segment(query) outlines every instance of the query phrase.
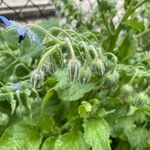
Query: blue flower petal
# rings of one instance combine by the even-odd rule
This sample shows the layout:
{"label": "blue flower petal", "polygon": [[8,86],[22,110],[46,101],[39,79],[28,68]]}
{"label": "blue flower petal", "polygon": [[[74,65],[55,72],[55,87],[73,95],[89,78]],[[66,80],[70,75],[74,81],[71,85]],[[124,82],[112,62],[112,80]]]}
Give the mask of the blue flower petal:
{"label": "blue flower petal", "polygon": [[9,20],[5,17],[4,16],[0,16],[0,24],[3,23],[1,24],[5,27],[14,27],[12,28],[16,29],[17,32],[19,36],[19,43],[25,38],[28,33],[29,38],[36,44],[39,49],[42,49],[41,43],[40,43],[39,39],[34,32],[29,29],[23,27],[16,22],[11,20]]}
{"label": "blue flower petal", "polygon": [[5,17],[0,15],[0,25],[1,23],[4,27],[8,27],[11,26],[11,22]]}
{"label": "blue flower petal", "polygon": [[12,83],[10,87],[15,90],[19,90],[21,88],[21,84],[18,82],[14,83]]}

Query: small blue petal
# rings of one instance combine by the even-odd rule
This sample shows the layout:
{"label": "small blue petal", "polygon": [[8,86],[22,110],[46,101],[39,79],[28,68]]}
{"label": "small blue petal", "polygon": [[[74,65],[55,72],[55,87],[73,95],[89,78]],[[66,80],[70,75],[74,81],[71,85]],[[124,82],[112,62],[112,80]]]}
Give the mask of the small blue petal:
{"label": "small blue petal", "polygon": [[11,22],[5,17],[0,15],[0,22],[3,26],[4,24],[4,28],[5,27],[11,26]]}
{"label": "small blue petal", "polygon": [[12,83],[11,86],[12,89],[19,90],[21,88],[21,84],[18,82],[14,83]]}

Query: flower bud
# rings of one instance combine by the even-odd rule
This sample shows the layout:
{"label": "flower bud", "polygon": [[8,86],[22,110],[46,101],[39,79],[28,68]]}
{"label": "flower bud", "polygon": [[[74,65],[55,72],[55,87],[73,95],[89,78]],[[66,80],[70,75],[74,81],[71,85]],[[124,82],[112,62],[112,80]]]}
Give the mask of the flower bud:
{"label": "flower bud", "polygon": [[126,84],[122,86],[121,91],[121,97],[123,100],[127,100],[129,96],[131,96],[133,93],[133,87],[131,85],[127,84]]}
{"label": "flower bud", "polygon": [[93,61],[91,68],[92,66],[92,69],[95,73],[99,75],[103,75],[105,71],[105,67],[103,63],[100,59],[96,59],[95,61],[94,59],[94,63]]}
{"label": "flower bud", "polygon": [[46,76],[47,75],[51,75],[55,72],[56,68],[55,65],[51,62],[46,62],[42,67],[42,69]]}
{"label": "flower bud", "polygon": [[75,81],[78,79],[80,70],[81,68],[81,64],[79,60],[75,58],[73,58],[69,61],[68,65],[68,69],[69,75],[70,80]]}
{"label": "flower bud", "polygon": [[0,125],[4,125],[2,126],[6,125],[7,125],[7,124],[9,120],[9,119],[8,115],[1,112],[0,113]]}
{"label": "flower bud", "polygon": [[108,72],[105,77],[104,86],[104,87],[109,88],[113,87],[117,85],[119,80],[119,73],[116,71],[112,71],[114,72]]}
{"label": "flower bud", "polygon": [[44,77],[44,72],[42,70],[38,69],[37,69],[33,71],[31,75],[31,79],[32,85],[34,88],[39,86],[40,84],[41,86],[42,81],[43,83]]}
{"label": "flower bud", "polygon": [[17,115],[20,117],[23,117],[21,116],[25,115],[26,111],[26,108],[21,104],[20,103],[16,110]]}
{"label": "flower bud", "polygon": [[137,107],[141,107],[149,101],[149,99],[147,95],[143,92],[142,92],[138,94],[136,99],[134,101],[134,105]]}
{"label": "flower bud", "polygon": [[88,83],[91,78],[91,71],[89,67],[84,67],[82,68],[81,69],[79,75],[79,81],[83,84],[87,83],[87,81]]}

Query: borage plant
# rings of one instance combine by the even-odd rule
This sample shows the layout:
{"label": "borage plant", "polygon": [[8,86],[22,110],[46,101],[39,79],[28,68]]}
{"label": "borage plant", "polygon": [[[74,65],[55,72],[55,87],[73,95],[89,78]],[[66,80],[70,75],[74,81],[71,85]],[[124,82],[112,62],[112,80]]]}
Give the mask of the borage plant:
{"label": "borage plant", "polygon": [[[1,128],[0,149],[14,149],[71,150],[86,150],[90,149],[97,150],[104,150],[115,149],[120,150],[137,149],[144,150],[149,149],[150,145],[149,127],[150,103],[149,99],[150,95],[150,74],[149,65],[150,56],[148,50],[142,51],[146,46],[142,41],[139,45],[137,40],[143,36],[139,31],[132,30],[127,24],[123,24],[134,11],[134,10],[147,1],[145,0],[138,4],[131,1],[126,13],[119,25],[114,31],[113,35],[105,34],[108,39],[100,41],[94,33],[90,32],[78,32],[68,29],[64,29],[57,27],[53,27],[47,30],[37,25],[28,25],[24,28],[28,31],[33,29],[41,31],[43,38],[41,43],[42,49],[37,46],[36,42],[32,42],[33,40],[27,37],[19,44],[12,44],[6,35],[11,33],[14,27],[16,31],[16,26],[7,27],[6,30],[1,30],[1,62],[5,62],[0,66],[4,71],[0,74],[1,78],[0,81],[1,118],[0,122]],[[125,36],[125,40],[119,37],[121,30]],[[13,32],[14,36],[18,40],[18,29],[17,32]],[[16,40],[12,43],[17,43]],[[8,41],[6,44],[4,41]]]}

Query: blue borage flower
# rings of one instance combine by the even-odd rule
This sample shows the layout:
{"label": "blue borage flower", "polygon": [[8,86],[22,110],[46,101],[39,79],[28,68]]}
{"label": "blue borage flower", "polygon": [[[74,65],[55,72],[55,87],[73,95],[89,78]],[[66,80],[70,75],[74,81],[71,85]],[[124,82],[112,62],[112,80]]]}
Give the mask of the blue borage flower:
{"label": "blue borage flower", "polygon": [[11,82],[10,87],[15,90],[19,90],[21,88],[21,84],[18,82],[14,83],[12,83]]}
{"label": "blue borage flower", "polygon": [[0,16],[0,26],[1,24],[4,28],[11,27],[15,28],[19,36],[19,40],[18,43],[22,43],[21,42],[26,36],[27,35],[29,36],[30,40],[34,42],[37,46],[37,47],[41,49],[42,47],[38,38],[32,30],[31,32],[31,30],[21,26],[21,25],[14,21],[10,20],[9,20],[5,17],[4,16]]}

